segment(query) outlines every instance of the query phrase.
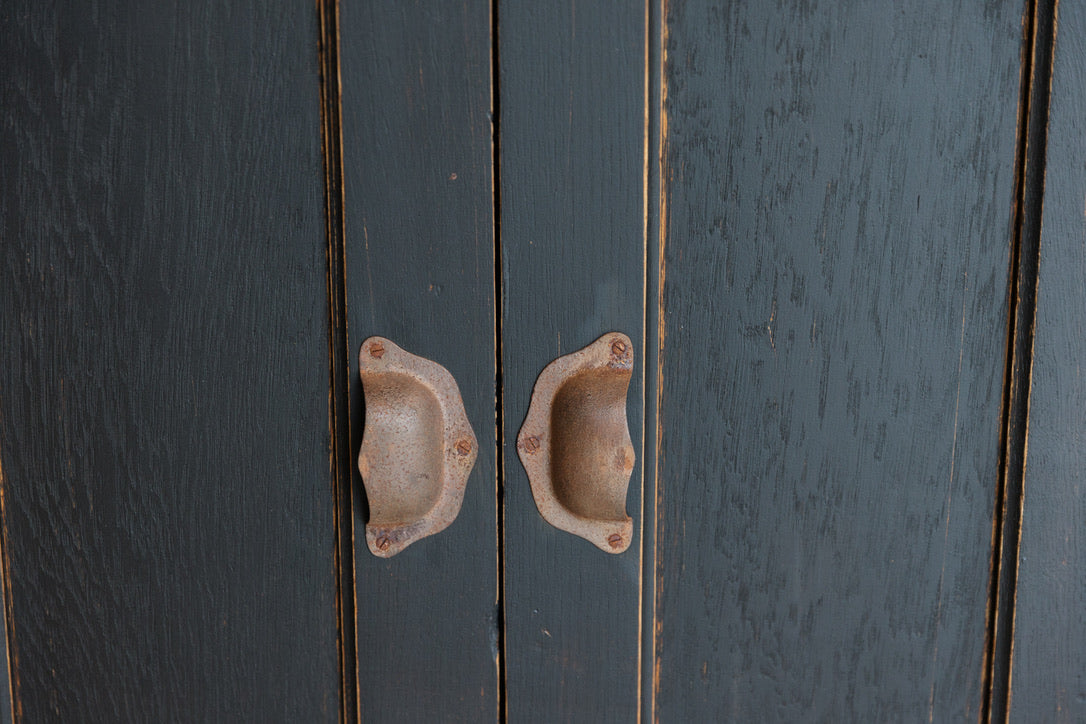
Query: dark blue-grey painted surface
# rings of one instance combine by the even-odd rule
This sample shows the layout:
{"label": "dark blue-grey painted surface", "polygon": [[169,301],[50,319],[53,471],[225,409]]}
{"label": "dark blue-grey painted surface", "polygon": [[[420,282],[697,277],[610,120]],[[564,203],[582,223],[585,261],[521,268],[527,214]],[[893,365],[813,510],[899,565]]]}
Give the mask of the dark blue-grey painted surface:
{"label": "dark blue-grey painted surface", "polygon": [[1009,254],[1014,222],[1016,140],[1023,4],[922,3],[890,7],[855,3],[711,4],[675,0],[666,5],[662,195],[665,229],[657,551],[656,711],[661,721],[976,719],[982,705],[993,510],[1000,463],[1000,423],[1007,335]]}
{"label": "dark blue-grey painted surface", "polygon": [[351,461],[357,459],[364,417],[356,356],[364,338],[383,335],[408,351],[444,365],[456,380],[480,448],[459,515],[448,529],[415,543],[391,559],[379,559],[369,552],[363,532],[367,514],[357,467],[353,467],[358,694],[361,721],[495,721],[498,717],[498,648],[499,630],[495,407],[496,388],[495,279],[490,103],[491,59],[489,3],[430,1],[414,3],[343,3],[340,12],[346,295],[351,392]]}
{"label": "dark blue-grey painted surface", "polygon": [[537,375],[554,359],[582,348],[610,330],[628,333],[634,344],[634,372],[628,395],[628,419],[637,457],[627,498],[627,510],[640,530],[643,447],[645,235],[644,221],[646,24],[643,7],[618,3],[524,2],[499,3],[501,236],[503,295],[502,339],[504,502],[506,707],[510,721],[634,721],[638,711],[641,569],[640,533],[624,553],[610,556],[589,542],[548,525],[539,514],[515,446]]}
{"label": "dark blue-grey painted surface", "polygon": [[337,647],[334,511],[329,463],[328,313],[316,17],[313,5],[284,2],[189,2],[149,5],[121,1],[79,4],[5,3],[0,11],[0,442],[9,635],[17,719],[30,721],[337,721],[341,710]]}

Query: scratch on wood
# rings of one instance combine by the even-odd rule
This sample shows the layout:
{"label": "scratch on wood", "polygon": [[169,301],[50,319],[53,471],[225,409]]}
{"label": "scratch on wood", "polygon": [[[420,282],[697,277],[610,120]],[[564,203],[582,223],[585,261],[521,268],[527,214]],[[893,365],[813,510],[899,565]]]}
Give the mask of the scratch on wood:
{"label": "scratch on wood", "polygon": [[965,271],[963,283],[962,313],[959,349],[959,356],[957,372],[957,382],[949,477],[947,482],[946,511],[941,569],[938,587],[934,633],[935,637],[932,660],[932,679],[929,692],[929,722],[933,721],[934,709],[935,669],[934,665],[938,657],[939,641],[939,628],[942,610],[944,581],[945,577],[950,524],[952,510],[953,486],[956,463],[956,451],[963,361],[964,355],[964,339],[967,314],[966,305],[968,286],[968,271]]}
{"label": "scratch on wood", "polygon": [[772,301],[771,315],[767,327],[769,336],[769,340],[771,345],[771,349],[776,353],[774,337],[774,324],[777,304],[775,298]]}
{"label": "scratch on wood", "polygon": [[371,333],[378,333],[377,326],[376,315],[377,309],[375,300],[375,296],[369,245],[368,230],[365,218],[362,218],[361,223],[363,234],[363,240],[364,254],[366,258],[367,287],[370,301],[369,307],[371,320]]}

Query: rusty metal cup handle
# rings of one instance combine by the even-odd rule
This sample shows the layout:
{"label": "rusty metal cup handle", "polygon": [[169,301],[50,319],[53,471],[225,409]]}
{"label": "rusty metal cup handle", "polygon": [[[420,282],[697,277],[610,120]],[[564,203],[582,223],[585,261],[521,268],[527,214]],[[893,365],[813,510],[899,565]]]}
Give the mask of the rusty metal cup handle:
{"label": "rusty metal cup handle", "polygon": [[478,443],[468,420],[458,386],[450,373],[437,363],[409,353],[383,337],[369,337],[359,351],[359,366],[365,401],[365,425],[358,463],[371,512],[365,533],[370,551],[376,556],[389,558],[419,539],[438,533],[452,523],[461,508],[465,487],[478,452]]}
{"label": "rusty metal cup handle", "polygon": [[626,396],[632,374],[633,358],[631,339],[624,334],[612,332],[577,352],[554,360],[541,373],[534,387],[528,414],[518,436],[518,454],[528,474],[533,495],[541,516],[554,527],[578,535],[608,553],[621,553],[631,545],[632,521],[626,512],[626,496],[635,458],[626,416]]}

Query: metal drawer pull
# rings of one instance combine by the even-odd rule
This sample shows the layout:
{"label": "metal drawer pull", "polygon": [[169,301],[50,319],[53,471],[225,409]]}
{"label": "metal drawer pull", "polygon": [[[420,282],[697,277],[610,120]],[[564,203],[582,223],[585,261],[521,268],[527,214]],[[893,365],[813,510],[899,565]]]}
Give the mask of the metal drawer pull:
{"label": "metal drawer pull", "polygon": [[461,508],[466,483],[477,456],[478,444],[464,410],[459,389],[451,374],[441,365],[409,353],[383,337],[369,337],[360,348],[359,365],[365,401],[365,425],[358,463],[371,512],[366,527],[367,544],[374,555],[389,558],[419,539],[439,532],[452,523]]}
{"label": "metal drawer pull", "polygon": [[630,546],[633,520],[626,514],[626,496],[635,458],[626,416],[626,396],[632,373],[633,359],[631,339],[622,333],[609,333],[578,352],[554,360],[543,370],[535,384],[528,414],[518,437],[518,454],[529,476],[533,496],[542,517],[553,526],[584,538],[608,553],[621,553]]}

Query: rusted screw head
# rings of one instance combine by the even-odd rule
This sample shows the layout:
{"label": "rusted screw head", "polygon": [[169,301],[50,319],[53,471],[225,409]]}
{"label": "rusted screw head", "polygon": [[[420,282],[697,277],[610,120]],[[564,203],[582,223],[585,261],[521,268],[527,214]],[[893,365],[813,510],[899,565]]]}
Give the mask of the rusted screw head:
{"label": "rusted screw head", "polygon": [[528,453],[534,453],[539,450],[541,443],[539,437],[532,435],[534,436],[528,436],[523,439],[523,448]]}
{"label": "rusted screw head", "polygon": [[619,534],[615,533],[608,537],[608,541],[609,545],[613,548],[617,548],[621,546],[623,542],[623,537]]}
{"label": "rusted screw head", "polygon": [[611,345],[611,350],[614,355],[620,357],[624,356],[627,352],[628,349],[626,343],[620,339],[615,339]]}
{"label": "rusted screw head", "polygon": [[462,439],[457,442],[456,447],[457,452],[462,456],[468,455],[471,451],[472,447],[470,442],[466,439]]}
{"label": "rusted screw head", "polygon": [[385,349],[382,343],[378,341],[373,343],[369,348],[369,352],[372,357],[380,359],[385,353]]}
{"label": "rusted screw head", "polygon": [[378,549],[383,551],[388,549],[391,543],[388,537],[382,536],[376,539],[376,545]]}

